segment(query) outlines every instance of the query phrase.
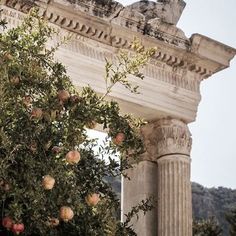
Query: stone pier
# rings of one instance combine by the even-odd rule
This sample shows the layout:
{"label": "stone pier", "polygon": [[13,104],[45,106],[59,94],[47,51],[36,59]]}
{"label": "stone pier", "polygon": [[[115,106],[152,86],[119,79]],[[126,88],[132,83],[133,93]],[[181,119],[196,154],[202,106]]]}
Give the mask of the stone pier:
{"label": "stone pier", "polygon": [[189,39],[177,25],[185,6],[185,1],[179,0],[139,1],[126,7],[113,0],[105,1],[93,0],[0,0],[1,17],[6,19],[10,27],[14,27],[20,23],[27,12],[34,6],[38,6],[40,15],[49,21],[60,33],[53,43],[60,42],[66,35],[70,34],[70,40],[67,44],[60,47],[56,55],[58,60],[65,65],[74,85],[79,89],[88,84],[92,85],[95,91],[101,94],[105,92],[104,71],[106,58],[111,59],[115,57],[121,48],[130,51],[134,37],[139,38],[145,48],[156,47],[157,51],[143,71],[146,79],[134,82],[139,86],[140,95],[128,94],[126,89],[121,86],[115,87],[109,99],[114,99],[119,102],[122,112],[127,112],[145,119],[148,123],[142,130],[146,151],[142,157],[142,161],[127,172],[131,180],[124,179],[122,189],[122,208],[123,220],[126,214],[133,206],[149,196],[154,196],[157,202],[156,208],[144,216],[140,215],[139,220],[134,219],[132,223],[138,236],[191,236],[192,218],[190,174],[190,162],[191,136],[186,124],[195,121],[200,100],[200,85],[203,80],[228,67],[236,53],[235,49],[200,34],[193,34]]}
{"label": "stone pier", "polygon": [[[139,164],[135,164],[133,168],[125,172],[130,178],[130,180],[122,178],[122,202],[123,216],[130,211],[132,206],[138,205],[141,201],[146,199],[151,196],[157,197],[157,166],[155,162],[148,160],[142,160]],[[152,211],[147,213],[146,215],[140,214],[138,219],[136,218],[133,219],[132,223],[138,235],[143,236],[156,236],[157,228],[157,214],[156,209]]]}

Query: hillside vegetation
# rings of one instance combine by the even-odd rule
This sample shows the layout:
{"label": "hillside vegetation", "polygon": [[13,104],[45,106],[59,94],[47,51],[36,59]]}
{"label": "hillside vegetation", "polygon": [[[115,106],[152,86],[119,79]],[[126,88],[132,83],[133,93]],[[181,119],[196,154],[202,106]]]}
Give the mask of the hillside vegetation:
{"label": "hillside vegetation", "polygon": [[[236,190],[231,189],[222,187],[216,188],[207,188],[197,183],[193,182],[192,185],[192,191],[193,213],[193,218],[196,220],[203,219],[207,219],[214,216],[219,223],[223,230],[223,236],[229,236],[228,224],[225,218],[226,213],[229,213],[231,209],[236,208]],[[120,198],[121,192],[121,182],[119,178],[110,179],[110,177],[109,182],[111,182],[114,189],[117,193]]]}

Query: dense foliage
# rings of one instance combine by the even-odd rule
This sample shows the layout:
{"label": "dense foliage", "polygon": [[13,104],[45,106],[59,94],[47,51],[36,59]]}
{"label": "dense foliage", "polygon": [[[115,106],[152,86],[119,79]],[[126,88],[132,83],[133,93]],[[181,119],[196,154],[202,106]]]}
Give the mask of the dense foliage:
{"label": "dense foliage", "polygon": [[222,235],[227,236],[229,235],[229,225],[225,218],[226,214],[236,207],[236,190],[231,189],[223,187],[213,188],[206,188],[201,185],[196,183],[192,183],[192,196],[193,212],[193,216],[195,220],[202,219],[207,219],[214,216],[217,221],[223,230]]}
{"label": "dense foliage", "polygon": [[220,236],[222,232],[222,230],[214,218],[210,218],[206,220],[193,221],[193,236]]}
{"label": "dense foliage", "polygon": [[[145,50],[136,41],[133,46],[135,53],[131,55],[126,52],[121,52],[114,63],[107,61],[105,71],[105,80],[107,87],[107,92],[103,95],[97,95],[90,86],[77,91],[73,86],[64,66],[53,59],[56,48],[47,49],[45,45],[54,35],[54,30],[48,26],[44,20],[31,13],[19,27],[6,31],[0,35],[0,180],[0,195],[2,226],[0,227],[1,235],[9,235],[16,234],[41,236],[60,235],[100,236],[105,235],[135,235],[129,223],[130,217],[136,214],[139,209],[145,211],[151,208],[150,201],[146,200],[132,209],[126,222],[120,223],[115,216],[115,211],[119,206],[119,201],[104,177],[117,176],[130,166],[128,159],[137,160],[137,156],[144,150],[138,131],[143,121],[133,119],[130,115],[121,115],[118,104],[113,101],[106,101],[106,96],[116,83],[121,83],[132,92],[137,92],[137,88],[133,87],[127,79],[128,74],[142,79],[143,76],[138,69],[146,64],[149,58],[153,54],[153,50]],[[90,140],[85,129],[92,128],[97,124],[109,133],[106,142],[95,151],[96,140]]]}
{"label": "dense foliage", "polygon": [[230,211],[226,216],[226,218],[229,224],[230,224],[229,235],[231,236],[235,236],[236,234],[236,209],[234,209]]}

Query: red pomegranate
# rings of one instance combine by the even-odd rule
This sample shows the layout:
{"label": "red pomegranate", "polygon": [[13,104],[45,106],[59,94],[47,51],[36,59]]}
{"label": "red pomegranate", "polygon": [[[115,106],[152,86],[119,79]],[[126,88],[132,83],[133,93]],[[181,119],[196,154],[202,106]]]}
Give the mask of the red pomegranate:
{"label": "red pomegranate", "polygon": [[66,102],[70,97],[70,95],[68,91],[64,90],[60,90],[58,91],[58,95],[57,95],[59,100],[62,102]]}
{"label": "red pomegranate", "polygon": [[97,205],[97,204],[100,200],[100,195],[96,193],[92,193],[94,194],[89,194],[85,199],[87,203],[89,206],[93,206]]}
{"label": "red pomegranate", "polygon": [[60,217],[64,222],[68,222],[70,220],[74,217],[74,213],[72,209],[70,207],[64,206],[60,208]]}
{"label": "red pomegranate", "polygon": [[24,230],[24,224],[22,223],[16,223],[18,224],[13,224],[11,229],[13,233],[17,234],[17,235],[23,232]]}
{"label": "red pomegranate", "polygon": [[46,175],[43,177],[42,184],[45,190],[50,190],[54,187],[55,181],[55,180],[52,176],[48,175]]}
{"label": "red pomegranate", "polygon": [[9,231],[12,227],[13,223],[13,220],[9,217],[7,216],[3,218],[2,221],[2,226],[8,229]]}
{"label": "red pomegranate", "polygon": [[20,80],[18,76],[13,76],[10,80],[10,82],[14,85],[18,85],[20,82]]}
{"label": "red pomegranate", "polygon": [[78,151],[74,150],[73,151],[69,151],[66,155],[66,161],[70,164],[77,164],[80,160],[80,153]]}
{"label": "red pomegranate", "polygon": [[117,145],[121,145],[125,139],[125,134],[120,132],[118,133],[117,134],[114,139],[114,143]]}

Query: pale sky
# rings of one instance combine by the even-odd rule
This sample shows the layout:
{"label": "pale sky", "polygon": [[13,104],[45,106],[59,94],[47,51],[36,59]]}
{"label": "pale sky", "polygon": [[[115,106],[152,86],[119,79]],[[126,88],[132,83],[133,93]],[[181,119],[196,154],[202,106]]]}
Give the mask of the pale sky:
{"label": "pale sky", "polygon": [[[190,129],[192,133],[193,142],[192,155],[192,180],[208,187],[213,187],[222,186],[236,189],[236,97],[236,58],[231,62],[231,67],[213,76],[201,84],[201,88],[202,100],[199,106],[197,119],[194,123],[190,124]],[[236,48],[236,0],[184,0],[187,4],[180,21],[178,25],[185,33],[189,37],[194,33],[200,33],[230,46]],[[125,6],[137,1],[131,0],[118,0]]]}

